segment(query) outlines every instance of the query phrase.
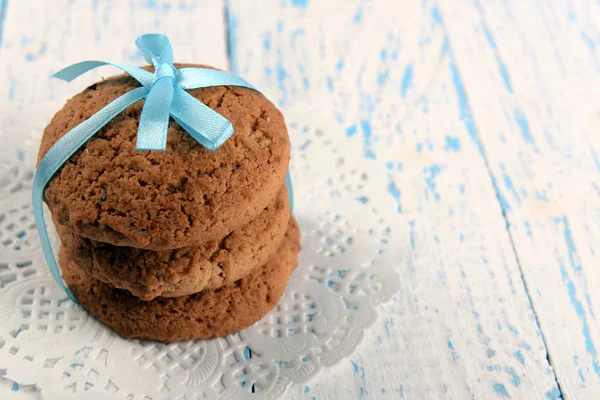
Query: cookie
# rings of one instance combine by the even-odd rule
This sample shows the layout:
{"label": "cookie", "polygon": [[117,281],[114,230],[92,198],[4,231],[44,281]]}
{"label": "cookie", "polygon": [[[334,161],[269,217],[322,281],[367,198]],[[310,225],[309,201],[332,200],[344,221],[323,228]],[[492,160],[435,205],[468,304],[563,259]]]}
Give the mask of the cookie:
{"label": "cookie", "polygon": [[133,337],[160,340],[166,342],[183,340],[215,338],[238,331],[256,322],[275,306],[284,291],[291,272],[297,266],[297,255],[300,248],[298,228],[295,221],[291,220],[284,240],[275,255],[264,265],[248,276],[232,284],[216,289],[206,290],[196,294],[174,298],[160,297],[150,301],[144,301],[123,290],[118,289],[90,277],[85,270],[77,266],[70,258],[67,252],[63,247],[59,255],[63,278],[81,304],[93,315],[113,329],[116,333],[125,338]]}
{"label": "cookie", "polygon": [[[68,160],[45,189],[45,201],[60,223],[70,225],[80,236],[116,245],[158,250],[181,248],[223,236],[253,220],[272,200],[281,187],[289,164],[290,144],[283,117],[277,108],[260,93],[246,88],[229,86],[187,90],[191,95],[232,122],[235,133],[213,152],[198,143],[177,123],[170,119],[166,151],[136,151],[136,138],[143,101],[134,104],[114,118]],[[58,111],[44,131],[38,156],[38,162],[58,139],[118,97],[140,86],[133,78],[121,75],[96,83],[72,98]]]}
{"label": "cookie", "polygon": [[62,243],[72,260],[89,273],[92,277],[121,289],[125,289],[144,300],[150,300],[159,296],[174,297],[196,293],[205,289],[216,288],[233,282],[247,275],[267,261],[279,247],[285,234],[290,216],[289,204],[286,190],[280,190],[274,201],[249,223],[218,240],[213,239],[200,244],[173,250],[155,251],[126,247],[116,246],[83,238],[67,226],[57,225]]}

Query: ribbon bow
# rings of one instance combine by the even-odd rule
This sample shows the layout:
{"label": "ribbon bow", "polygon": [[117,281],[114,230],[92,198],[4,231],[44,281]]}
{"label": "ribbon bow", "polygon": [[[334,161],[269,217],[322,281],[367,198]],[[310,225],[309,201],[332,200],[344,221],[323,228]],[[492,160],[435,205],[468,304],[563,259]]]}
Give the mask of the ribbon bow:
{"label": "ribbon bow", "polygon": [[116,115],[132,104],[142,99],[146,99],[140,119],[136,148],[140,150],[166,150],[169,115],[177,122],[195,139],[209,150],[214,150],[233,134],[233,127],[231,122],[187,93],[184,89],[229,85],[256,89],[237,75],[221,71],[197,68],[184,68],[177,70],[173,65],[173,52],[167,36],[155,34],[148,34],[139,37],[135,42],[147,62],[154,66],[156,72],[152,73],[138,67],[115,63],[96,61],[86,61],[74,64],[58,72],[53,76],[68,82],[87,72],[100,66],[111,65],[124,71],[137,80],[142,86],[129,92],[115,100],[94,116],[102,114],[106,109],[111,118],[99,118],[98,123],[80,129],[89,131],[96,127],[100,128]]}
{"label": "ribbon bow", "polygon": [[[135,42],[146,61],[154,66],[155,73],[136,67],[123,64],[98,61],[86,61],[74,64],[59,71],[53,76],[68,82],[89,71],[101,66],[109,65],[119,68],[137,80],[142,86],[126,93],[110,103],[98,112],[68,132],[51,147],[40,162],[34,178],[33,189],[33,211],[44,254],[52,275],[73,301],[78,302],[62,280],[48,234],[43,212],[43,191],[53,176],[72,155],[106,124],[132,104],[145,99],[139,125],[136,146],[137,150],[166,150],[168,124],[170,116],[195,139],[209,150],[215,150],[234,133],[231,122],[189,94],[184,90],[189,89],[218,86],[239,86],[257,90],[239,76],[226,72],[201,68],[184,68],[177,70],[173,65],[173,52],[167,36],[156,34],[141,35]],[[291,201],[291,184],[288,174],[286,182]]]}

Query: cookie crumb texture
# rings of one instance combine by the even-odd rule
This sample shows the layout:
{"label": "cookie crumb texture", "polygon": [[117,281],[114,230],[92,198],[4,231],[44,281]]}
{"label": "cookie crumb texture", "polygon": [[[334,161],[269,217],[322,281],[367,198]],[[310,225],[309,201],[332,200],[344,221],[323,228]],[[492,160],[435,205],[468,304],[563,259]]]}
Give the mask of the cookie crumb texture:
{"label": "cookie crumb texture", "polygon": [[81,304],[100,320],[112,328],[116,333],[125,338],[133,337],[160,340],[166,342],[183,340],[215,338],[238,331],[256,322],[275,306],[284,291],[290,275],[297,264],[297,255],[300,249],[300,234],[295,221],[291,220],[285,238],[276,254],[263,266],[250,275],[232,284],[218,289],[208,290],[193,295],[174,298],[157,298],[151,301],[144,301],[125,291],[93,279],[70,259],[63,247],[59,255],[63,278]]}
{"label": "cookie crumb texture", "polygon": [[282,189],[271,204],[249,223],[218,240],[210,240],[201,244],[173,250],[156,251],[111,245],[82,238],[66,225],[57,225],[61,240],[71,259],[80,267],[85,269],[92,277],[121,289],[125,289],[144,300],[151,300],[157,296],[172,297],[187,295],[229,284],[246,276],[264,264],[278,249],[285,235],[290,217],[289,203],[286,190]]}
{"label": "cookie crumb texture", "polygon": [[[71,225],[78,234],[87,238],[116,245],[161,250],[180,248],[219,237],[244,225],[257,216],[270,202],[281,187],[289,164],[290,144],[283,117],[277,108],[258,92],[242,87],[222,86],[189,90],[189,94],[230,120],[235,130],[234,135],[212,153],[197,142],[173,120],[169,121],[167,151],[137,151],[135,145],[143,101],[134,104],[112,120],[67,161],[45,190],[45,201],[60,223]],[[96,83],[71,99],[58,111],[44,131],[38,157],[38,162],[58,139],[118,97],[140,85],[133,78],[121,75]]]}

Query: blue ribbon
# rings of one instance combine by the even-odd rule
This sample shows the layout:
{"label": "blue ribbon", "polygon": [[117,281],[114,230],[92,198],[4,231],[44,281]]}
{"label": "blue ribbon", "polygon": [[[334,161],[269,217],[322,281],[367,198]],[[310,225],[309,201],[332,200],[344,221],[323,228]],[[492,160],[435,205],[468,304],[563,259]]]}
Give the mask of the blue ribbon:
{"label": "blue ribbon", "polygon": [[[156,34],[141,35],[135,42],[146,61],[155,67],[155,73],[134,66],[100,61],[86,61],[74,64],[59,71],[53,76],[68,82],[91,70],[101,66],[110,65],[120,69],[130,75],[140,83],[142,87],[132,90],[113,101],[91,117],[68,132],[51,147],[40,162],[34,178],[33,189],[33,211],[45,258],[53,277],[75,303],[77,301],[62,279],[48,234],[43,211],[43,191],[53,176],[71,156],[105,125],[129,106],[143,99],[145,103],[141,113],[136,145],[137,150],[157,150],[162,151],[166,150],[169,117],[171,117],[197,141],[212,152],[225,142],[234,132],[231,122],[189,94],[184,90],[189,89],[219,86],[241,86],[257,91],[254,87],[237,75],[221,71],[199,68],[184,68],[177,70],[173,65],[173,52],[167,36]],[[291,180],[288,173],[286,181],[291,206],[293,204]]]}

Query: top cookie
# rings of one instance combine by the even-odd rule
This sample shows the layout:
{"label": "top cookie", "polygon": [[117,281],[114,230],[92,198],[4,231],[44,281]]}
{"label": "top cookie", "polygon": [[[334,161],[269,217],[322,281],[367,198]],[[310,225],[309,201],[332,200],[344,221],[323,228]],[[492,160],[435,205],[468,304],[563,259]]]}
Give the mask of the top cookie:
{"label": "top cookie", "polygon": [[[158,250],[180,248],[221,236],[244,225],[259,214],[270,202],[282,186],[289,162],[290,144],[283,116],[275,106],[258,92],[242,87],[221,86],[189,90],[190,94],[231,121],[234,128],[234,135],[215,151],[209,151],[197,142],[173,120],[169,122],[167,151],[136,151],[137,132],[143,101],[134,104],[112,120],[66,162],[49,184],[45,192],[45,201],[60,223],[70,225],[80,236],[116,245]],[[68,101],[44,130],[37,162],[59,138],[121,95],[140,86],[132,77],[122,75],[94,84]]]}

